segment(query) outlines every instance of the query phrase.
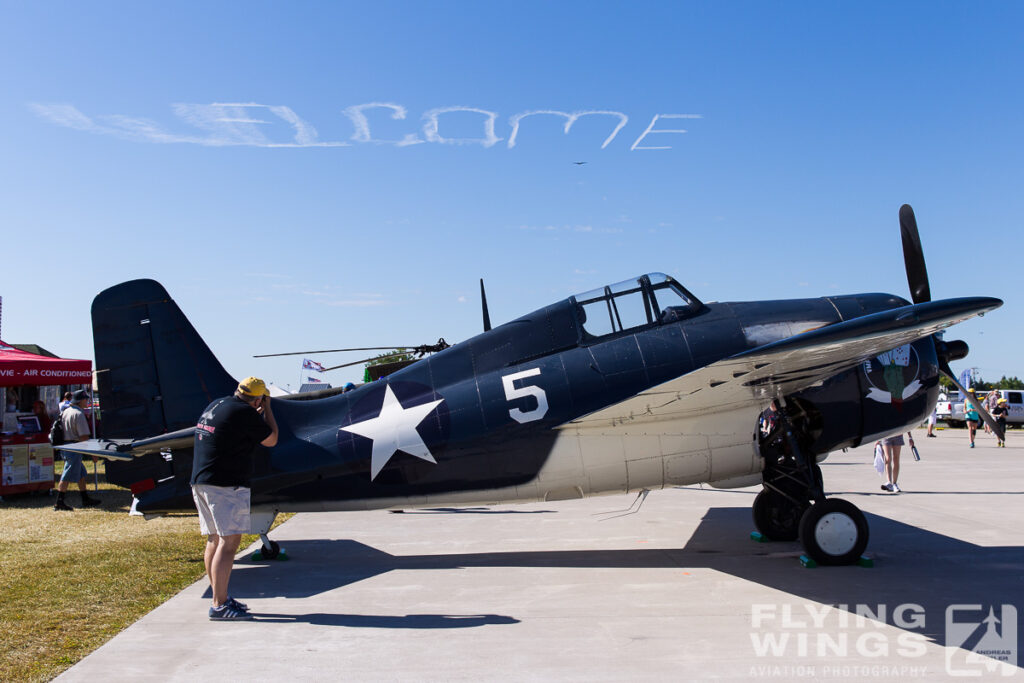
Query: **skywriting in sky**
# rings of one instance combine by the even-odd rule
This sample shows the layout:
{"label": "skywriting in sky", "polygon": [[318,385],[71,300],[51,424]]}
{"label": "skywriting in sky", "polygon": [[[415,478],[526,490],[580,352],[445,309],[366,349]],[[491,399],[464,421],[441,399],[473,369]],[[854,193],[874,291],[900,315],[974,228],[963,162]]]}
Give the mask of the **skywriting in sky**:
{"label": "skywriting in sky", "polygon": [[[554,110],[529,110],[514,114],[507,119],[507,128],[498,133],[499,113],[475,107],[457,106],[434,108],[423,112],[418,123],[410,122],[411,131],[397,138],[385,138],[374,135],[378,126],[385,121],[408,121],[406,107],[394,103],[372,102],[348,107],[340,111],[352,123],[353,131],[348,140],[322,140],[313,125],[287,106],[250,103],[173,104],[171,108],[179,120],[203,133],[177,133],[154,120],[117,114],[89,117],[70,104],[29,104],[38,115],[58,125],[96,134],[109,135],[138,142],[195,144],[209,146],[249,146],[273,148],[318,147],[345,147],[369,144],[403,147],[421,144],[478,145],[488,148],[503,142],[508,150],[516,146],[523,121],[532,117],[554,118],[566,136],[583,117],[608,121],[608,133],[600,143],[601,150],[613,143],[630,121],[626,113],[609,110],[582,110],[569,112]],[[700,114],[663,113],[653,115],[645,127],[623,136],[624,143],[632,140],[629,151],[672,149],[679,136],[688,132],[677,120],[702,119]]]}

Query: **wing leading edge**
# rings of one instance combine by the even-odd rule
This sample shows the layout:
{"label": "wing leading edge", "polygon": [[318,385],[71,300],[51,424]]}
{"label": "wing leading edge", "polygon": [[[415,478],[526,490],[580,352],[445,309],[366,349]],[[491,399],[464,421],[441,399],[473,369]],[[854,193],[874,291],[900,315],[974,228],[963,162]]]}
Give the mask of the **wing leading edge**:
{"label": "wing leading edge", "polygon": [[889,350],[931,335],[953,325],[998,308],[1004,302],[992,297],[964,297],[910,305],[833,324],[758,347],[724,359],[642,392],[626,400],[599,410],[571,422],[567,426],[598,426],[603,423],[667,416],[695,415],[733,409],[804,389]]}

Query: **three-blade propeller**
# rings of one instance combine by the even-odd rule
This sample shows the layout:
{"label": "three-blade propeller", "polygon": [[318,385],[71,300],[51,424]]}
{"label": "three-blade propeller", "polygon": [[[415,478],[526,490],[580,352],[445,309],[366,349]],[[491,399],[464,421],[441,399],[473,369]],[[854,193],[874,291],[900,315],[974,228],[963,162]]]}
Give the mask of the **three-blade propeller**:
{"label": "three-blade propeller", "polygon": [[909,204],[903,204],[899,211],[899,219],[905,265],[912,301],[916,304],[931,301],[930,290],[925,262],[915,215],[912,208]]}
{"label": "three-blade propeller", "polygon": [[[916,304],[932,301],[926,267],[915,215],[910,204],[904,204],[899,211],[899,219],[906,272],[912,300]],[[960,384],[949,365],[949,360],[958,360],[965,357],[968,351],[967,343],[960,341],[944,342],[936,338],[936,350],[939,362],[939,369],[957,388],[967,401],[971,403],[985,422],[1001,441],[1006,440],[1003,431],[975,396]]]}

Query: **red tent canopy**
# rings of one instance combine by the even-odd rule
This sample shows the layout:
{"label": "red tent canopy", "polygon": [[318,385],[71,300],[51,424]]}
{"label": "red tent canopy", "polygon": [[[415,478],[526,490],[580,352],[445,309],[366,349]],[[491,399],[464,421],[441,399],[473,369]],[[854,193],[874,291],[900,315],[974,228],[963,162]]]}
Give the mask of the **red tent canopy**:
{"label": "red tent canopy", "polygon": [[45,357],[20,350],[6,344],[0,339],[0,386],[92,384],[91,360],[66,359]]}

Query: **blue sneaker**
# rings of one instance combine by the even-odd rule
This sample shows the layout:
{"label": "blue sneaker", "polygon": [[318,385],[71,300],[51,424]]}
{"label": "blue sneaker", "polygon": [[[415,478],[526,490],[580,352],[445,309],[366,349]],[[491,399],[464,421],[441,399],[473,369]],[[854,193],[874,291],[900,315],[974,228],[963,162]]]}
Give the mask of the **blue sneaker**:
{"label": "blue sneaker", "polygon": [[229,596],[224,604],[230,606],[235,609],[244,612],[248,612],[250,608],[245,604]]}
{"label": "blue sneaker", "polygon": [[209,619],[214,621],[225,620],[253,620],[253,616],[245,611],[234,608],[230,604],[226,603],[218,607],[211,607],[209,610]]}

